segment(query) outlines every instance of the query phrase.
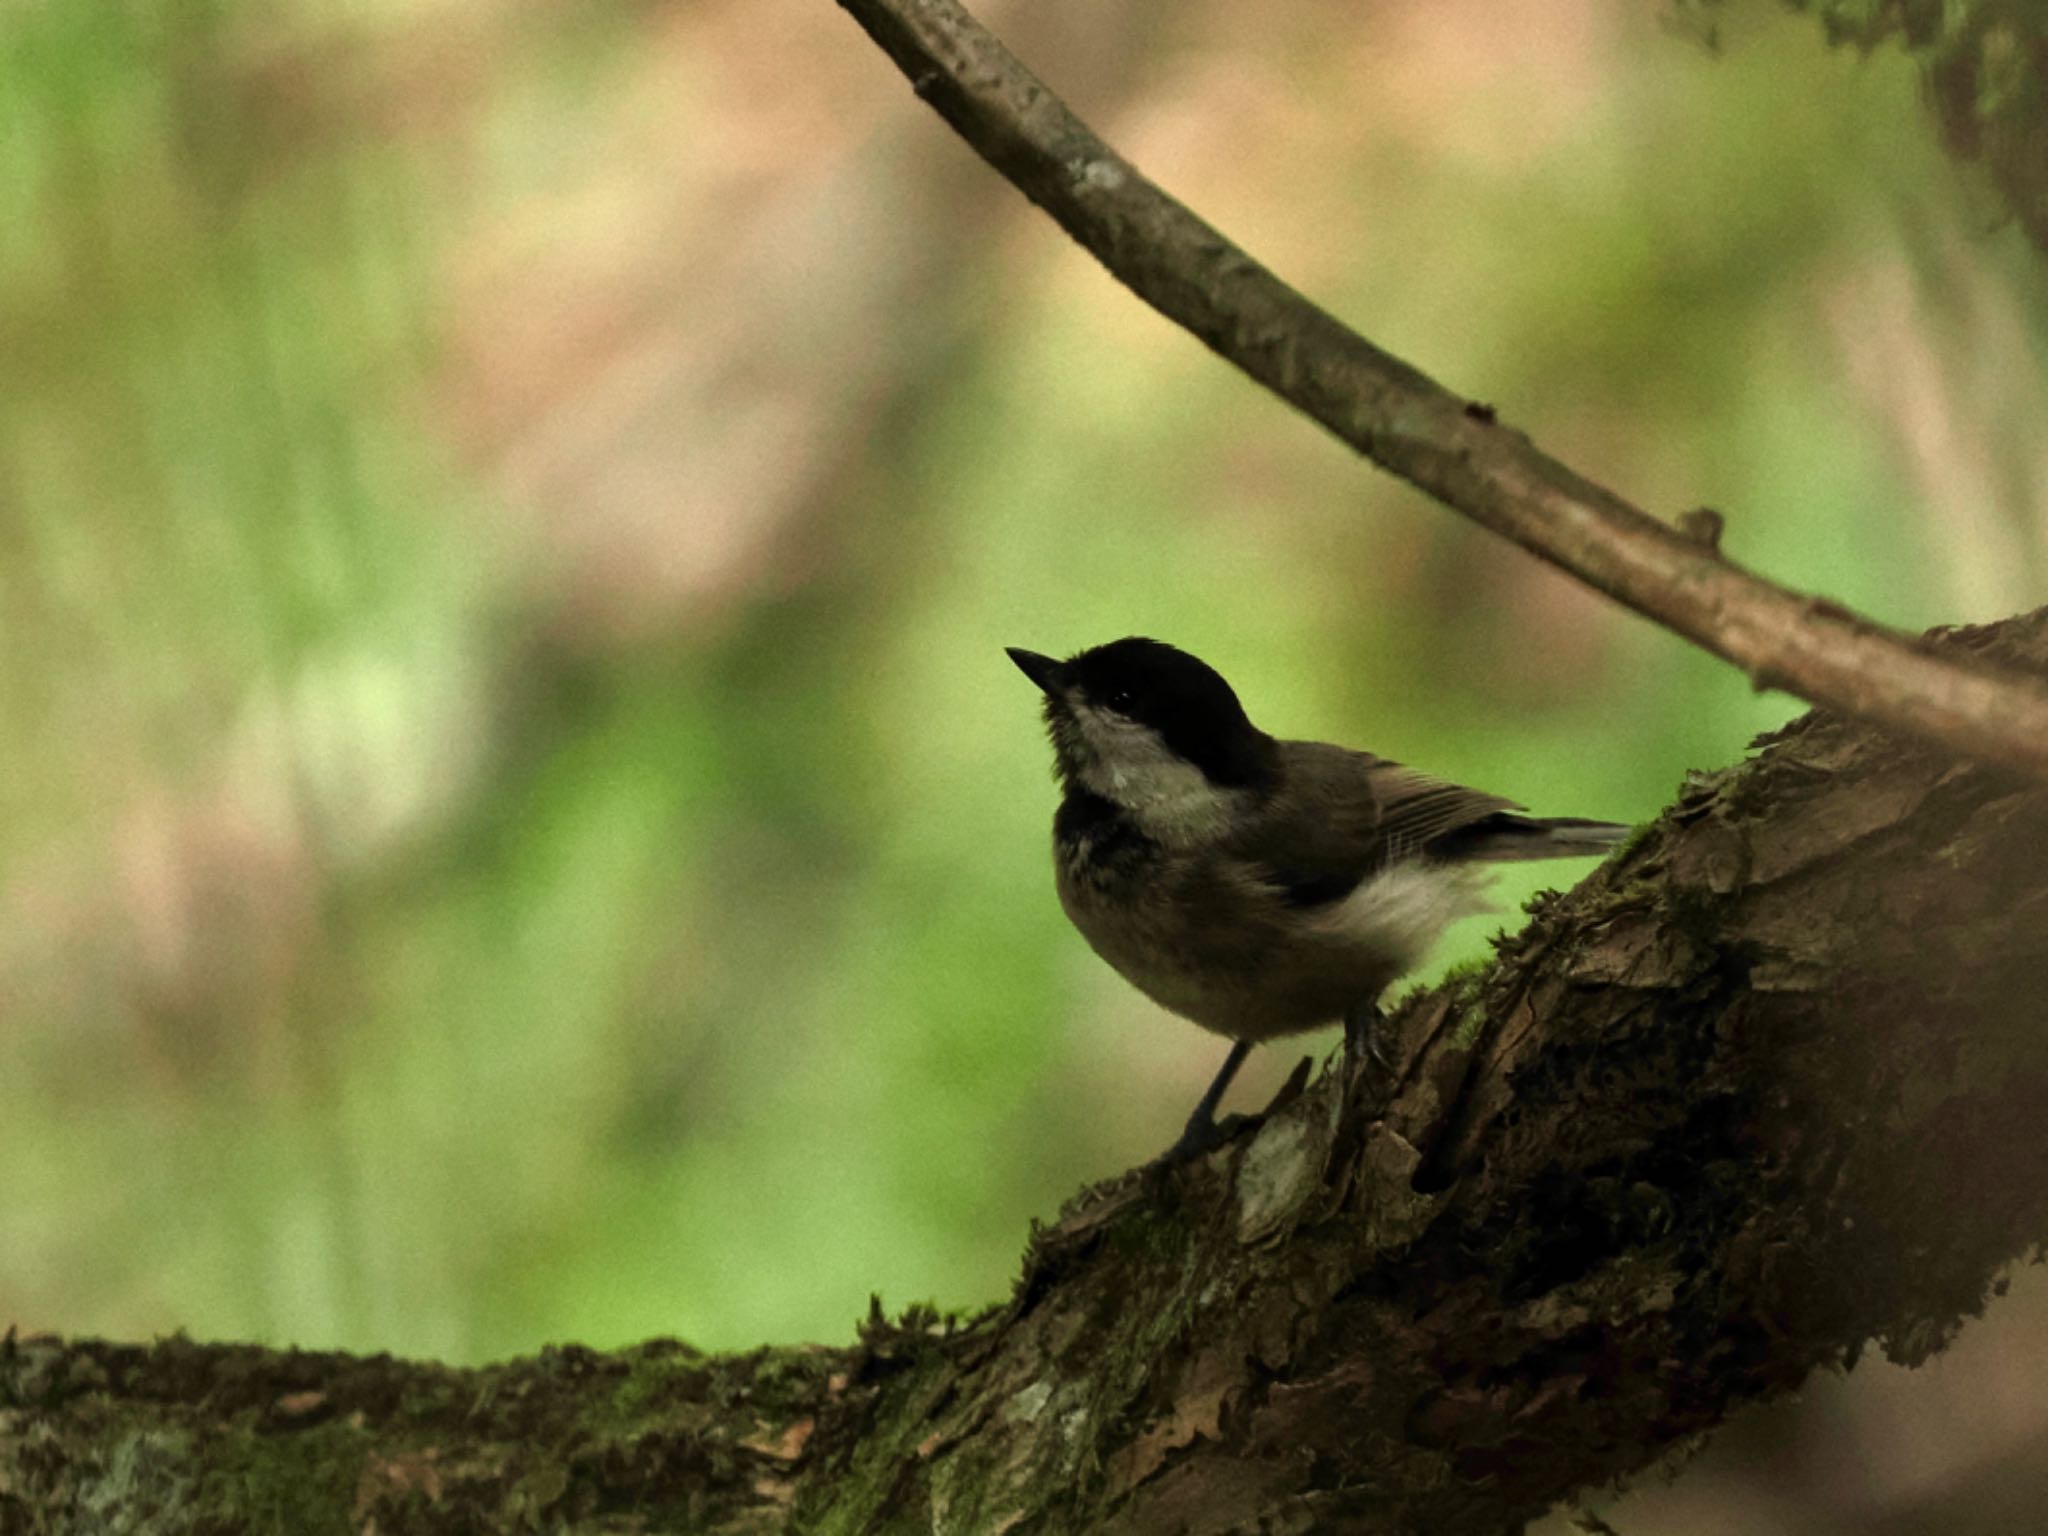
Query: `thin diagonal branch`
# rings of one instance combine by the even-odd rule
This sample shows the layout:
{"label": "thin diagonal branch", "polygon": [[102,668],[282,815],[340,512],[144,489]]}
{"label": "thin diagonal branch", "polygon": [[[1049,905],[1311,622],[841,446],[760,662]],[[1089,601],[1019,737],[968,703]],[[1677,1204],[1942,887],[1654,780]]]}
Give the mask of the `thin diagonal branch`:
{"label": "thin diagonal branch", "polygon": [[1963,659],[1818,598],[1773,583],[1724,558],[1712,540],[1681,532],[1539,451],[1521,434],[1356,334],[1293,289],[1118,156],[954,0],[839,0],[959,135],[1145,301],[1378,465],[1623,604],[1743,669],[1757,686],[1779,689],[1978,758],[2048,778],[2048,690],[2036,680]]}

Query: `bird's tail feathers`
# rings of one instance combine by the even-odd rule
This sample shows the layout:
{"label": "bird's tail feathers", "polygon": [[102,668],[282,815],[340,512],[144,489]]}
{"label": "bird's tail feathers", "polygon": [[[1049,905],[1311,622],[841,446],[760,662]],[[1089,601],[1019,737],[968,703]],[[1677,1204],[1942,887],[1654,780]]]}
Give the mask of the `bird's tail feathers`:
{"label": "bird's tail feathers", "polygon": [[1467,826],[1445,838],[1432,850],[1455,860],[1502,862],[1606,854],[1631,835],[1634,829],[1628,825],[1580,818],[1534,818],[1511,813],[1497,813]]}

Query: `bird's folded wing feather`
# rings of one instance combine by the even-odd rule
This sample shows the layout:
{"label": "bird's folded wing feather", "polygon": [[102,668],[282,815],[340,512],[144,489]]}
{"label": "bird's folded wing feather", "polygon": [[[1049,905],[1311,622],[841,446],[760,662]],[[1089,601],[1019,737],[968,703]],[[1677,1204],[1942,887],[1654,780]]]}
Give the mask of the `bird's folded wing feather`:
{"label": "bird's folded wing feather", "polygon": [[1311,906],[1342,898],[1364,878],[1398,860],[1426,852],[1434,841],[1490,816],[1522,809],[1515,802],[1436,779],[1390,761],[1322,743],[1290,743],[1287,781],[1243,841],[1241,850],[1264,871],[1264,879],[1292,906]]}

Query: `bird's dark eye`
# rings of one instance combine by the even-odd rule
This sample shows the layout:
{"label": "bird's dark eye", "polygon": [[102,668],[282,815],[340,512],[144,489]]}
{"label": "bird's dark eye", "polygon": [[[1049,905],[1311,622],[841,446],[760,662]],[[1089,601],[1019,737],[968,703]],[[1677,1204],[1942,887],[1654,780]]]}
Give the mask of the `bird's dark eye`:
{"label": "bird's dark eye", "polygon": [[1135,699],[1133,691],[1127,688],[1121,688],[1112,692],[1107,699],[1108,707],[1119,713],[1128,714],[1133,710]]}

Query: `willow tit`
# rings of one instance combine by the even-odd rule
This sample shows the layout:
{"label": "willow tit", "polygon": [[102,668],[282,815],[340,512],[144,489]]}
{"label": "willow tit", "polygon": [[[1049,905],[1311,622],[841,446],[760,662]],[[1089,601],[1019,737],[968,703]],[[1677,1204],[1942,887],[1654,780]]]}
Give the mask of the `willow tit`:
{"label": "willow tit", "polygon": [[1214,1111],[1253,1043],[1343,1020],[1348,1051],[1369,1049],[1381,991],[1417,966],[1453,919],[1491,909],[1483,894],[1490,863],[1604,853],[1630,831],[1607,821],[1527,818],[1514,802],[1432,778],[1376,756],[1320,742],[1277,740],[1252,725],[1225,678],[1194,656],[1155,640],[1131,637],[1080,652],[1064,661],[1012,647],[1007,654],[1041,691],[1062,797],[1053,823],[1056,887],[1067,916],[1100,957],[1161,1006],[1236,1042],[1165,1160],[1197,1155],[1221,1138]]}

